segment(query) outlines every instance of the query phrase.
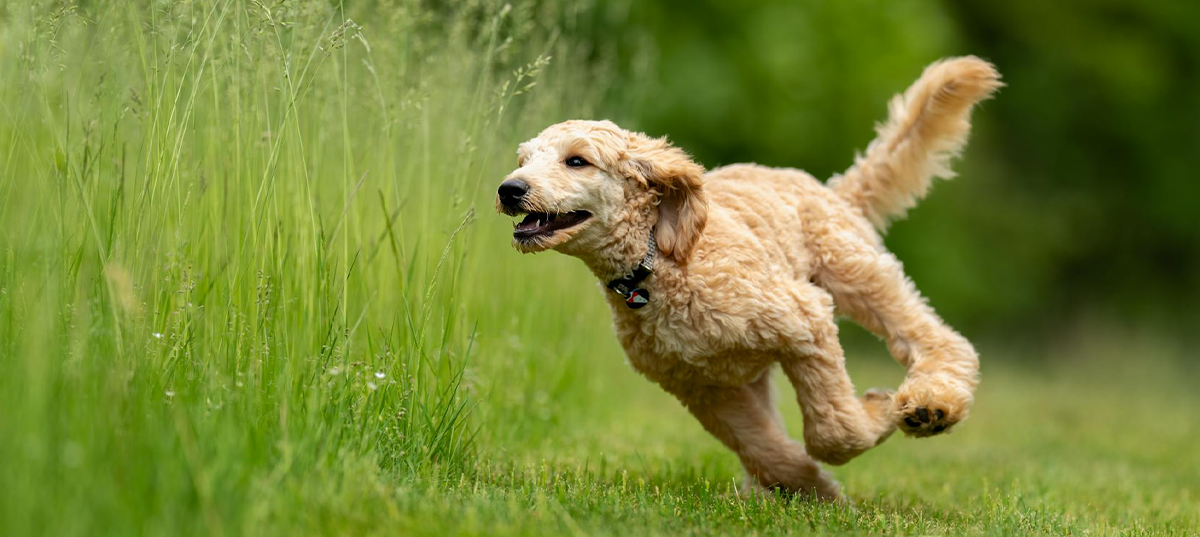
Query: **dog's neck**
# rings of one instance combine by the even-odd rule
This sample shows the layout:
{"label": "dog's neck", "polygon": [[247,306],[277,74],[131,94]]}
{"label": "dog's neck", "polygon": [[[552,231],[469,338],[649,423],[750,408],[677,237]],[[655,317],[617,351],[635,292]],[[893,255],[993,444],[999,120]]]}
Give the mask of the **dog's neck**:
{"label": "dog's neck", "polygon": [[[614,280],[628,276],[647,256],[648,248],[653,245],[651,239],[657,219],[656,206],[647,199],[633,205],[637,208],[625,213],[621,220],[610,225],[610,231],[594,243],[584,246],[577,251],[563,252],[581,259],[601,282],[606,284]],[[654,252],[652,256],[661,257],[658,252]]]}
{"label": "dog's neck", "polygon": [[639,231],[633,231],[627,234],[616,233],[611,236],[610,243],[607,247],[591,254],[578,256],[588,267],[598,280],[606,284],[614,280],[628,276],[649,256],[655,258],[660,257],[658,252],[648,252],[649,248],[656,248],[651,240],[652,228]]}

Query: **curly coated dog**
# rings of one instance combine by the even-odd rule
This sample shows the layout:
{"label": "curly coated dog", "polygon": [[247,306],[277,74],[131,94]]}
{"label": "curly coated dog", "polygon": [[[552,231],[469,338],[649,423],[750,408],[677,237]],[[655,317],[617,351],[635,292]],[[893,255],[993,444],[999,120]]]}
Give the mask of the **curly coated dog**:
{"label": "curly coated dog", "polygon": [[[897,428],[918,438],[943,433],[967,417],[978,380],[978,357],[971,344],[939,318],[904,273],[900,262],[883,245],[881,233],[926,193],[935,177],[950,178],[949,161],[959,153],[969,134],[971,108],[1003,86],[993,65],[971,56],[931,64],[913,86],[890,102],[888,121],[877,128],[878,136],[848,171],[824,184],[802,171],[741,164],[708,171],[664,139],[627,131],[608,121],[569,121],[551,126],[519,147],[518,167],[498,186],[497,209],[506,215],[524,217],[513,230],[513,246],[524,253],[552,249],[582,259],[606,288],[616,332],[632,366],[680,400],[708,431],[736,453],[748,473],[747,485],[756,491],[773,490],[841,499],[839,485],[815,461],[841,465],[886,439]],[[834,316],[847,316],[885,340],[892,356],[908,370],[898,390],[870,390],[858,396],[848,374]],[[777,362],[795,388],[804,417],[803,445],[790,439],[775,407],[769,371]]]}

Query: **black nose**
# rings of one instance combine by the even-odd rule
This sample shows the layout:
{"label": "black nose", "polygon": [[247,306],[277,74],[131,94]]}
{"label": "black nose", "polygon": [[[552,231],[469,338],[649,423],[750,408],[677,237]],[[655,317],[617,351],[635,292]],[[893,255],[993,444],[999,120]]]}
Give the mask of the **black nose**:
{"label": "black nose", "polygon": [[502,182],[498,189],[498,194],[501,204],[508,206],[513,206],[519,203],[527,193],[529,189],[529,185],[524,181],[519,179],[509,179]]}

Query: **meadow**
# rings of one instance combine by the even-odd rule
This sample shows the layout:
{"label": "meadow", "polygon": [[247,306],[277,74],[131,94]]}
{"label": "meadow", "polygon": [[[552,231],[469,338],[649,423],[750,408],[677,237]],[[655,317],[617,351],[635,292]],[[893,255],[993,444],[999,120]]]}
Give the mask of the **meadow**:
{"label": "meadow", "polygon": [[[1175,340],[1120,327],[1070,329],[1053,345],[1028,345],[996,336],[982,339],[984,378],[972,418],[951,434],[923,441],[897,437],[835,471],[853,505],[738,497],[738,463],[669,397],[629,369],[612,335],[600,288],[580,262],[555,254],[522,256],[509,247],[510,220],[493,212],[493,188],[515,162],[515,145],[554,121],[604,113],[618,76],[607,52],[575,38],[580,7],[536,2],[378,2],[352,8],[321,2],[214,0],[7,3],[0,12],[0,535],[250,534],[561,535],[725,534],[1194,535],[1200,530],[1200,400],[1194,351]],[[903,374],[881,345],[847,324],[851,371],[859,387],[895,386]],[[785,382],[778,382],[790,430],[800,431],[800,417]]]}

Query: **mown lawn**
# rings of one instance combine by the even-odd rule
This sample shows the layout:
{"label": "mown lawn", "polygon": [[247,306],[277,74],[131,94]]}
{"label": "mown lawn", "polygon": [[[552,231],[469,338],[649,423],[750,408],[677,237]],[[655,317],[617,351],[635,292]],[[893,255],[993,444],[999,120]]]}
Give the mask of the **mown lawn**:
{"label": "mown lawn", "polygon": [[[735,491],[740,475],[735,459],[698,427],[676,403],[627,371],[602,366],[585,393],[573,393],[553,419],[517,438],[489,441],[489,431],[482,432],[478,478],[401,488],[394,494],[397,523],[421,534],[666,534],[719,534],[1092,535],[1195,535],[1200,526],[1200,426],[1194,416],[1200,400],[1194,389],[1195,368],[1176,368],[1145,358],[1143,364],[1114,364],[1120,356],[1102,352],[1095,355],[1040,356],[1036,359],[1063,361],[1049,366],[1016,366],[1000,363],[1011,356],[985,354],[985,380],[972,418],[949,436],[920,440],[897,437],[835,471],[853,502],[852,507],[783,499],[768,501],[739,499]],[[893,385],[899,369],[870,358],[853,369],[860,386]],[[493,420],[485,427],[529,427],[537,415],[517,414]],[[782,389],[783,407],[792,430],[799,431],[799,415]]]}
{"label": "mown lawn", "polygon": [[[474,1],[346,7],[327,2],[211,0],[164,2],[117,0],[79,5],[50,1],[0,5],[0,535],[715,534],[1195,534],[1200,524],[1200,400],[1196,354],[1168,337],[1105,329],[1075,331],[1051,348],[1008,341],[983,341],[984,379],[973,417],[948,436],[919,441],[897,437],[836,471],[853,501],[849,506],[737,497],[737,463],[672,400],[625,367],[596,284],[578,262],[552,254],[523,257],[508,248],[509,221],[491,213],[493,185],[511,168],[515,144],[558,119],[596,116],[612,74],[592,46],[571,39],[572,8],[547,3]],[[897,385],[901,372],[877,345],[848,328],[852,371],[860,388]],[[801,427],[793,399],[781,384],[781,400],[792,431]]]}

